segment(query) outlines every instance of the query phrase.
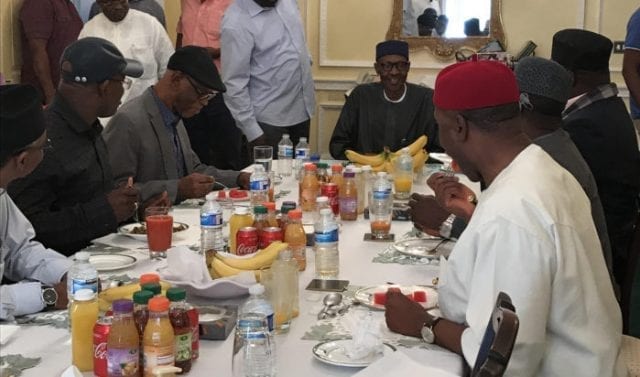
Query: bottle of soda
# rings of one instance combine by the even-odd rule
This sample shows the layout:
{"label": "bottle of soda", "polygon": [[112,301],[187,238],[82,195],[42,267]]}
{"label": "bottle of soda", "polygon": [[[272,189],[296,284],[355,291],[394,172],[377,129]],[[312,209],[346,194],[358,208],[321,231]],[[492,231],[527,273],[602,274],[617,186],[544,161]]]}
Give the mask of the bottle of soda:
{"label": "bottle of soda", "polygon": [[283,176],[291,176],[292,172],[293,146],[289,134],[283,134],[282,138],[278,145],[278,173]]}

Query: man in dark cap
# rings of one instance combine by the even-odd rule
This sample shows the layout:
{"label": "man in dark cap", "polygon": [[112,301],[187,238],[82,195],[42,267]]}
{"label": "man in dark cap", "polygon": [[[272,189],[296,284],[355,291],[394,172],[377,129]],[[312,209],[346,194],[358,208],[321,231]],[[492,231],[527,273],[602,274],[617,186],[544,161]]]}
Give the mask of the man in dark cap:
{"label": "man in dark cap", "polygon": [[348,148],[360,153],[373,154],[382,152],[385,146],[395,151],[410,144],[423,134],[428,136],[427,150],[435,152],[442,151],[437,140],[437,126],[433,116],[432,89],[405,82],[410,68],[408,44],[404,41],[390,40],[379,43],[376,47],[376,61],[373,66],[380,77],[380,82],[358,85],[348,96],[332,135],[329,147],[331,155],[337,159],[346,159],[345,152]]}
{"label": "man in dark cap", "polygon": [[436,10],[432,8],[427,8],[417,19],[418,28],[418,32],[419,36],[431,36],[433,31],[435,28],[438,15]]}
{"label": "man in dark cap", "polygon": [[574,177],[537,146],[523,133],[519,105],[520,94],[514,74],[504,64],[488,61],[455,63],[441,71],[436,79],[434,102],[441,144],[471,180],[484,182],[486,187],[478,201],[473,217],[451,253],[439,289],[438,301],[443,317],[437,318],[426,312],[422,306],[395,292],[387,292],[385,316],[387,325],[392,331],[425,339],[463,355],[470,365],[474,366],[498,293],[503,292],[509,295],[519,319],[518,336],[505,374],[517,376],[626,376],[626,367],[618,357],[621,340],[621,318],[593,222],[588,198]]}
{"label": "man in dark cap", "polygon": [[638,197],[640,190],[640,155],[633,125],[623,101],[618,95],[618,88],[610,81],[609,60],[612,49],[612,43],[607,37],[585,30],[568,29],[557,32],[553,37],[552,60],[558,62],[573,74],[574,80],[568,105],[563,114],[564,128],[569,134],[593,173],[604,210],[612,251],[614,276],[619,285],[623,284],[629,260],[627,255],[639,208]]}
{"label": "man in dark cap", "polygon": [[33,227],[10,198],[6,191],[8,184],[12,181],[30,174],[43,159],[44,149],[49,147],[40,98],[35,88],[29,85],[8,85],[0,87],[0,278],[18,282],[28,279],[32,281],[13,284],[0,285],[0,319],[4,320],[12,317],[37,312],[46,308],[65,309],[67,304],[66,274],[72,263],[69,259],[33,240],[35,233]]}
{"label": "man in dark cap", "polygon": [[34,226],[38,240],[47,246],[69,255],[85,247],[94,239],[115,231],[118,224],[130,218],[137,207],[137,190],[129,185],[115,187],[106,148],[101,136],[102,126],[97,118],[110,116],[116,111],[129,76],[138,78],[143,71],[138,61],[125,59],[113,44],[101,38],[84,38],[73,43],[64,51],[61,63],[61,81],[54,100],[45,112],[48,122],[47,129],[53,148],[45,154],[43,162],[27,177],[14,181],[9,188],[9,193]]}
{"label": "man in dark cap", "polygon": [[239,186],[247,189],[249,174],[230,170],[219,170],[212,166],[202,164],[192,148],[182,120],[196,115],[212,98],[227,90],[221,80],[216,67],[205,48],[196,46],[186,46],[176,50],[169,60],[167,72],[155,86],[150,87],[140,96],[123,105],[111,120],[104,134],[104,138],[111,157],[110,162],[116,181],[123,182],[132,177],[138,183],[143,201],[163,191],[167,191],[171,202],[178,203],[186,199],[203,197],[214,188],[215,179],[227,187]]}

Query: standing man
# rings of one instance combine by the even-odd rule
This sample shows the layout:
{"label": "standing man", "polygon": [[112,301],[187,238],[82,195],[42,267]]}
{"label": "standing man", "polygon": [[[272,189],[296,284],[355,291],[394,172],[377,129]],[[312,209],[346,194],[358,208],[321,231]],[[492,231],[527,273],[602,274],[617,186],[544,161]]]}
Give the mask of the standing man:
{"label": "standing man", "polygon": [[[129,0],[129,4],[130,8],[146,13],[156,18],[166,30],[166,23],[165,14],[163,9],[161,5],[155,0]],[[89,19],[93,18],[101,12],[102,10],[97,0],[92,4],[89,15]]]}
{"label": "standing man", "polygon": [[[219,95],[212,98],[197,115],[183,120],[193,149],[203,163],[223,169],[240,170],[249,164],[248,155],[243,149],[243,133],[236,125],[232,115],[225,103],[223,95]],[[220,60],[221,52],[220,46],[221,26],[223,15],[233,0],[181,0],[182,13],[178,22],[177,31],[177,48],[184,46],[194,45],[206,48],[220,72],[221,64]]]}
{"label": "standing man", "polygon": [[22,47],[21,83],[33,85],[39,92],[44,104],[50,104],[53,97],[60,78],[60,58],[65,48],[75,40],[83,27],[83,23],[73,3],[69,0],[25,0],[20,11],[19,17]]}
{"label": "standing man", "polygon": [[622,72],[627,86],[630,92],[630,103],[631,113],[636,131],[638,143],[640,144],[640,7],[633,14],[630,19],[627,26],[627,33],[625,42]]}
{"label": "standing man", "polygon": [[238,125],[245,135],[251,148],[257,145],[271,145],[277,152],[277,146],[283,134],[288,133],[294,145],[298,143],[300,137],[309,137],[310,117],[314,114],[315,104],[314,86],[311,74],[311,58],[306,45],[302,24],[296,0],[236,0],[227,10],[223,18],[221,42],[222,76],[227,89],[225,101]]}
{"label": "standing man", "polygon": [[595,178],[604,212],[612,251],[614,277],[619,285],[623,286],[629,260],[627,255],[639,208],[638,197],[640,190],[640,154],[633,124],[623,100],[618,95],[616,84],[610,81],[609,61],[613,43],[607,38],[594,32],[578,29],[566,29],[558,32],[553,36],[552,51],[552,59],[573,73],[574,80],[569,100],[563,114],[564,128],[568,133],[589,166]]}
{"label": "standing man", "polygon": [[33,313],[46,309],[65,309],[67,305],[66,273],[73,262],[62,255],[50,249],[46,249],[42,244],[34,240],[34,229],[6,192],[7,185],[13,180],[28,175],[43,159],[44,150],[49,147],[40,98],[35,88],[29,85],[8,85],[0,87],[0,156],[0,278],[21,283],[0,285],[0,319],[4,320],[16,316]]}
{"label": "standing man", "polygon": [[97,0],[103,12],[87,22],[80,33],[79,38],[90,37],[104,38],[114,44],[123,55],[137,60],[142,63],[144,71],[142,76],[133,80],[130,88],[125,88],[125,92],[122,98],[122,104],[142,94],[148,87],[156,83],[165,72],[168,60],[174,49],[166,31],[156,19],[148,14],[129,8],[128,0]]}
{"label": "standing man", "polygon": [[44,113],[48,120],[47,129],[53,148],[45,154],[42,163],[29,175],[13,182],[8,191],[18,206],[34,226],[37,239],[46,246],[70,255],[87,246],[94,239],[115,231],[118,224],[132,217],[137,206],[138,191],[129,185],[115,186],[104,141],[101,136],[103,128],[97,117],[108,117],[114,114],[120,102],[128,77],[138,77],[143,73],[139,62],[125,59],[114,45],[100,38],[84,38],[73,43],[64,52],[61,62],[61,81],[53,101]]}

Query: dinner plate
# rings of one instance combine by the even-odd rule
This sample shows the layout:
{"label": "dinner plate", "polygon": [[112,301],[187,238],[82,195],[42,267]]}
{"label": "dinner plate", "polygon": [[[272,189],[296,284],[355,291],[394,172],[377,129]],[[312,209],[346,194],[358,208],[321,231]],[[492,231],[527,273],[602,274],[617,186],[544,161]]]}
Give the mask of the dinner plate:
{"label": "dinner plate", "polygon": [[393,244],[393,248],[400,253],[411,256],[433,259],[439,259],[441,255],[447,259],[456,243],[452,240],[437,238],[410,238],[404,240],[398,241]]}
{"label": "dinner plate", "polygon": [[367,307],[378,310],[383,310],[385,309],[384,305],[381,305],[374,302],[374,293],[386,293],[388,289],[394,287],[400,289],[402,293],[406,295],[411,294],[416,291],[422,291],[426,292],[426,302],[418,302],[426,309],[431,309],[437,307],[438,303],[438,292],[434,288],[420,285],[406,286],[393,285],[385,284],[386,285],[373,286],[362,288],[357,290],[354,295],[354,299]]}
{"label": "dinner plate", "polygon": [[383,352],[375,354],[370,354],[363,358],[357,359],[352,359],[347,356],[346,349],[351,339],[341,339],[343,340],[326,341],[315,345],[312,350],[313,356],[320,361],[332,365],[350,367],[356,367],[360,368],[365,367],[388,354],[396,351],[395,347],[387,343],[383,343]]}
{"label": "dinner plate", "polygon": [[130,267],[134,265],[138,260],[134,257],[129,255],[121,254],[92,254],[89,259],[89,262],[95,267],[97,271],[110,271],[117,270]]}
{"label": "dinner plate", "polygon": [[[138,222],[136,223],[126,224],[119,227],[118,229],[118,233],[135,239],[137,240],[147,242],[147,237],[146,232],[141,234],[133,233],[134,229],[143,226],[143,223]],[[188,230],[189,226],[188,224],[180,222],[175,222],[174,220],[173,225],[174,229],[173,236],[179,235],[183,235],[186,230]],[[181,227],[182,229],[176,232],[177,227]]]}

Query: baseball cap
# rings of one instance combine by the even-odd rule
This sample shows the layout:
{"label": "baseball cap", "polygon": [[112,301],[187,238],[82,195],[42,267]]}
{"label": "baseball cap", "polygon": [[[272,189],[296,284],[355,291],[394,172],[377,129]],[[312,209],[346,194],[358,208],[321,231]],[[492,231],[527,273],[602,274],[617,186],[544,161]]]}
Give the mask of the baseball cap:
{"label": "baseball cap", "polygon": [[[83,83],[100,83],[118,74],[137,78],[143,75],[143,66],[139,61],[125,58],[115,45],[105,39],[94,37],[87,37],[78,40],[71,44],[65,49],[61,58],[61,75],[64,81],[68,82]],[[70,66],[70,70],[65,70],[64,62],[68,62]]]}
{"label": "baseball cap", "polygon": [[207,88],[220,92],[226,92],[226,87],[221,80],[219,73],[210,55],[205,48],[191,45],[178,48],[170,58],[167,67],[169,69],[182,72],[186,74]]}

